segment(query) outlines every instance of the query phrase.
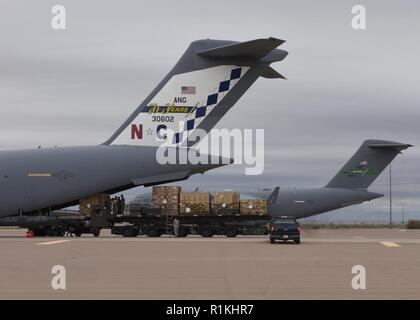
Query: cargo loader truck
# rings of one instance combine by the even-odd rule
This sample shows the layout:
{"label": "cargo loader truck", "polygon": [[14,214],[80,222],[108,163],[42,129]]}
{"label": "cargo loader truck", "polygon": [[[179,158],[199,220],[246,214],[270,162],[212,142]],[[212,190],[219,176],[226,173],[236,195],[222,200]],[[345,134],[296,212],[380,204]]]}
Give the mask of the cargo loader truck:
{"label": "cargo loader truck", "polygon": [[100,235],[101,229],[111,229],[112,234],[128,237],[135,237],[139,235],[145,235],[151,237],[159,237],[164,234],[182,237],[192,234],[208,237],[215,235],[223,235],[231,238],[239,235],[268,234],[271,218],[267,213],[267,206],[271,200],[259,199],[241,200],[239,192],[230,191],[218,192],[183,192],[179,186],[154,186],[152,195],[153,199],[151,204],[146,205],[132,204],[124,205],[118,197],[112,198],[107,194],[101,193],[80,200],[79,210],[66,210],[42,212],[29,216],[24,215],[4,218],[0,219],[0,226],[18,226],[22,228],[28,228],[28,232],[33,236],[48,236],[59,237],[69,234],[77,236],[84,234],[91,234],[96,237]]}

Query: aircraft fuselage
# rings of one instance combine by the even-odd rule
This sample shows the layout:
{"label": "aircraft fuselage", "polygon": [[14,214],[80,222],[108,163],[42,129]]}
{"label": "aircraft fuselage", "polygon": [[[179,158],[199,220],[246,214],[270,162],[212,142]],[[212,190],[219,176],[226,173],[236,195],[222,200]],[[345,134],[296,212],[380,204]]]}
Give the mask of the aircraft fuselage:
{"label": "aircraft fuselage", "polygon": [[4,151],[0,151],[0,216],[8,216],[30,212],[51,207],[57,208],[76,203],[81,198],[101,192],[118,192],[139,185],[150,185],[160,182],[182,180],[195,173],[202,172],[220,165],[207,165],[193,166],[189,164],[161,165],[156,161],[156,147],[142,146],[124,146],[101,145],[95,146],[52,148]]}
{"label": "aircraft fuselage", "polygon": [[[280,190],[276,202],[268,206],[268,212],[272,217],[281,216],[292,216],[298,219],[307,217],[334,210],[352,205],[358,204],[384,196],[381,194],[363,190],[338,188],[315,188],[313,189]],[[251,195],[264,198],[268,198],[270,192],[256,192]]]}

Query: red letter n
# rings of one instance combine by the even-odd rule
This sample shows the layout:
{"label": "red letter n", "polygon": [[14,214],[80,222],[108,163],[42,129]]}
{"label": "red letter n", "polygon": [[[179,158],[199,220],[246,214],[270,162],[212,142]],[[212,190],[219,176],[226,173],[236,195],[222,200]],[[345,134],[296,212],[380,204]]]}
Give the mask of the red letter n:
{"label": "red letter n", "polygon": [[131,126],[131,139],[142,139],[142,132],[143,134],[142,128],[142,124],[139,125],[133,124]]}

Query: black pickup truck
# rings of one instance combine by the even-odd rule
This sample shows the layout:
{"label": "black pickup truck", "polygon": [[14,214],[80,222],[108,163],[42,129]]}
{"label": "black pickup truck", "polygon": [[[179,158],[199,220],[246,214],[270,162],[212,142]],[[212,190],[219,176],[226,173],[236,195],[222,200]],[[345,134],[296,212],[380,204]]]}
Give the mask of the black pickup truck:
{"label": "black pickup truck", "polygon": [[271,222],[270,235],[270,241],[273,245],[277,240],[285,242],[288,241],[292,241],[296,243],[296,244],[300,244],[300,233],[301,231],[299,223],[297,222],[295,218],[286,216],[284,217],[280,217],[275,219]]}

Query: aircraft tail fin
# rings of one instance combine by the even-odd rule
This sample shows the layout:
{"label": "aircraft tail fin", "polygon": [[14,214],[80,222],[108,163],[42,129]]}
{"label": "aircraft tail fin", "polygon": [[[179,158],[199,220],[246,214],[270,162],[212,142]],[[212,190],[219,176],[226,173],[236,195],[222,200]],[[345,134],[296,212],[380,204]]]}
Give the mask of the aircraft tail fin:
{"label": "aircraft tail fin", "polygon": [[380,140],[366,140],[347,163],[342,168],[326,186],[328,188],[340,188],[359,189],[366,190],[373,182],[383,171],[388,165],[401,151],[411,147],[411,145],[388,141]]}
{"label": "aircraft tail fin", "polygon": [[280,188],[278,185],[272,192],[267,199],[267,204],[270,205],[274,204],[278,201],[277,200],[279,194]]}
{"label": "aircraft tail fin", "polygon": [[[199,40],[191,43],[186,51],[175,66],[169,73],[120,127],[104,144],[151,146],[157,146],[165,142],[167,146],[185,146],[187,138],[197,129],[202,129],[208,133],[260,76],[268,78],[285,78],[268,66],[274,62],[283,60],[287,56],[287,52],[276,48],[285,41],[273,38],[268,38],[242,42],[211,40]],[[172,132],[173,136],[166,135],[165,132]]]}

